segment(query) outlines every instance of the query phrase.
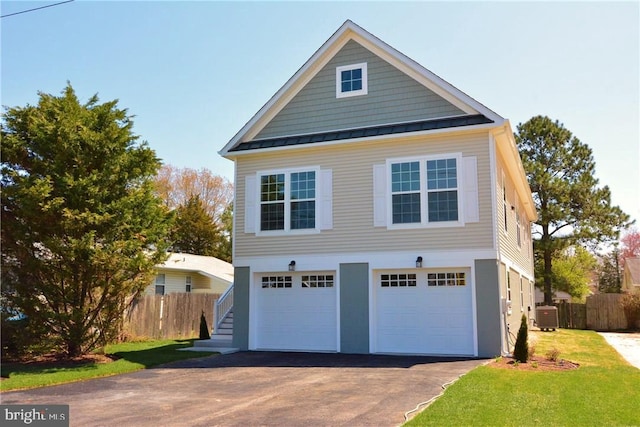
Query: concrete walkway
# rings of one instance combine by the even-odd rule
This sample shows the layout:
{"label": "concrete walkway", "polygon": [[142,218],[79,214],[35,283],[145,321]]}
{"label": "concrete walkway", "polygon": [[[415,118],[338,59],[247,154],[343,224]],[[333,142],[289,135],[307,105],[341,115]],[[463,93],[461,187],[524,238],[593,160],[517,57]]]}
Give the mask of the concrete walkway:
{"label": "concrete walkway", "polygon": [[31,390],[0,393],[2,404],[70,404],[70,426],[154,426],[339,426],[398,426],[404,422],[404,413],[442,392],[441,385],[453,380],[486,361],[482,360],[425,357],[263,352],[241,352],[232,354],[180,361],[167,366],[116,376]]}
{"label": "concrete walkway", "polygon": [[599,334],[604,337],[606,341],[620,353],[622,357],[632,365],[640,369],[640,333],[622,333],[602,332]]}

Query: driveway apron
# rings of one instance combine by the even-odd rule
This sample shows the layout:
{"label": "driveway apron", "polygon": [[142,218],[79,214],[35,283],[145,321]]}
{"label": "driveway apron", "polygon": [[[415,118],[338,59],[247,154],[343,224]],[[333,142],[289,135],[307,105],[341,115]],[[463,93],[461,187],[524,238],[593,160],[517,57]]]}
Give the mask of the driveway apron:
{"label": "driveway apron", "polygon": [[404,422],[404,413],[441,392],[442,386],[481,364],[483,360],[426,357],[262,352],[243,352],[184,361],[133,373],[38,389],[0,393],[2,404],[70,404],[70,426],[199,426],[272,425],[287,426],[309,425],[320,426],[358,425],[397,426]]}

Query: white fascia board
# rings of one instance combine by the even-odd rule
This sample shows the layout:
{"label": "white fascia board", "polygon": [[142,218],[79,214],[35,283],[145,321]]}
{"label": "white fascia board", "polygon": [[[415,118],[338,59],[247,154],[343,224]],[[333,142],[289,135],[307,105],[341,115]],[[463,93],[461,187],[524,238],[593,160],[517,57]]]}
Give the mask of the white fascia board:
{"label": "white fascia board", "polygon": [[228,152],[239,142],[252,139],[331,59],[348,41],[353,39],[400,70],[460,109],[468,114],[483,114],[498,125],[502,124],[505,119],[485,106],[428,70],[421,65],[349,20],[347,20],[313,55],[285,84],[218,153],[224,157],[231,158],[235,157]]}
{"label": "white fascia board", "polygon": [[[230,149],[234,147],[240,141],[246,139],[250,140],[254,136],[301,90],[349,39],[343,35],[356,24],[348,20],[325,42],[285,84],[271,98],[229,142],[218,154],[226,157]],[[262,126],[257,126],[260,122]]]}
{"label": "white fascia board", "polygon": [[366,142],[381,141],[402,138],[411,139],[425,136],[441,134],[445,133],[450,134],[459,134],[470,133],[485,129],[488,131],[496,127],[495,123],[482,124],[462,127],[436,129],[414,132],[381,135],[377,136],[346,139],[328,141],[304,144],[275,147],[262,148],[258,150],[247,150],[228,153],[226,157],[234,159],[247,155],[254,155],[259,152],[260,153],[274,152],[279,151],[296,149],[313,148],[344,144],[353,144]]}

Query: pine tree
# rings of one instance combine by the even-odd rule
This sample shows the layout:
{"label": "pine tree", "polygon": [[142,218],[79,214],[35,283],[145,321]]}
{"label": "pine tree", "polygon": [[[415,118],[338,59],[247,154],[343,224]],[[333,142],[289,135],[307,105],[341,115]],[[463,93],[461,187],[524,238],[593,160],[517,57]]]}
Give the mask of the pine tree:
{"label": "pine tree", "polygon": [[611,242],[617,239],[621,230],[629,226],[629,216],[618,207],[611,205],[611,194],[608,186],[598,187],[598,180],[595,176],[595,164],[591,150],[560,123],[544,116],[536,116],[525,123],[518,125],[515,137],[539,216],[537,224],[540,237],[533,242],[536,259],[542,260],[545,304],[552,304],[552,286],[553,276],[552,265],[554,257],[571,245]]}

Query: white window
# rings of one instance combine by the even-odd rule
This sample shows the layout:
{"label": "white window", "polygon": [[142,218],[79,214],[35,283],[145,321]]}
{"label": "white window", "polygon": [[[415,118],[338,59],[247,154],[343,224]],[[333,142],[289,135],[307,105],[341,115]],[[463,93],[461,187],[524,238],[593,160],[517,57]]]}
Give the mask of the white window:
{"label": "white window", "polygon": [[506,276],[507,294],[507,299],[508,301],[512,301],[511,294],[511,286],[510,273],[508,268],[506,268]]}
{"label": "white window", "polygon": [[507,206],[506,187],[505,176],[503,172],[502,174],[502,185],[503,207],[503,216],[504,228],[504,232],[508,232],[508,219],[507,210],[508,212]]}
{"label": "white window", "polygon": [[332,228],[332,170],[322,170],[318,167],[308,167],[295,169],[267,171],[261,171],[245,177],[245,233],[252,233],[265,234],[312,233]]}
{"label": "white window", "polygon": [[316,229],[316,171],[311,171],[265,174],[260,174],[260,231],[287,230]]}
{"label": "white window", "polygon": [[516,222],[516,238],[518,247],[522,247],[522,224],[520,216],[520,211],[519,211],[516,206],[515,214]]}
{"label": "white window", "polygon": [[186,276],[185,281],[185,290],[188,294],[189,293],[192,291],[192,277],[190,276]]}
{"label": "white window", "polygon": [[524,278],[520,277],[520,299],[521,311],[524,311],[524,294],[523,283],[523,279]]}
{"label": "white window", "polygon": [[336,68],[336,98],[342,98],[363,95],[368,93],[367,63],[361,63],[342,66]]}
{"label": "white window", "polygon": [[165,274],[157,274],[155,280],[155,294],[158,295],[164,295],[165,293]]}
{"label": "white window", "polygon": [[461,217],[460,207],[461,203],[460,180],[458,176],[462,157],[458,153],[436,158],[432,157],[397,161],[393,160],[389,161],[391,198],[390,215],[392,225],[415,224],[422,225],[440,223],[460,223]]}

